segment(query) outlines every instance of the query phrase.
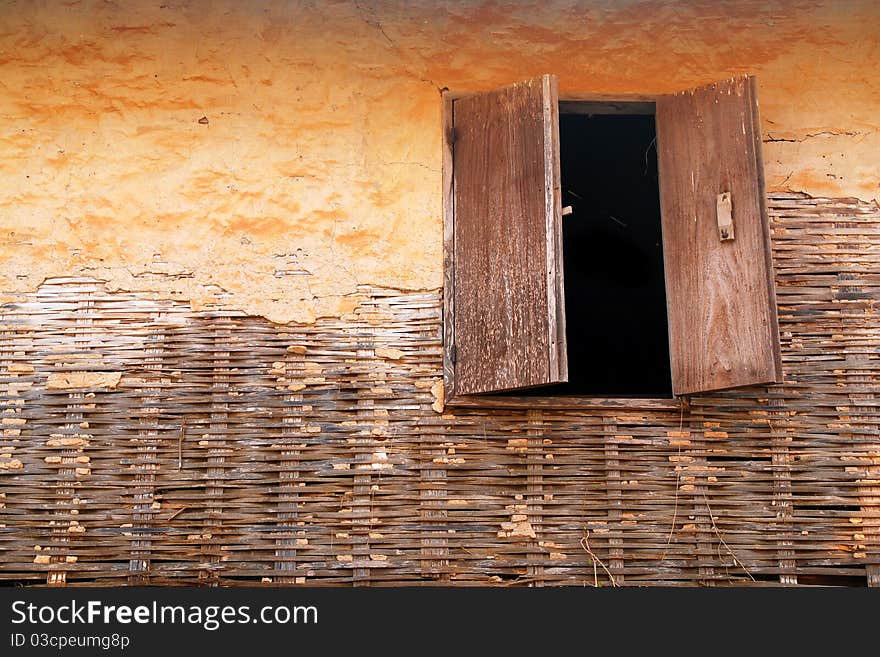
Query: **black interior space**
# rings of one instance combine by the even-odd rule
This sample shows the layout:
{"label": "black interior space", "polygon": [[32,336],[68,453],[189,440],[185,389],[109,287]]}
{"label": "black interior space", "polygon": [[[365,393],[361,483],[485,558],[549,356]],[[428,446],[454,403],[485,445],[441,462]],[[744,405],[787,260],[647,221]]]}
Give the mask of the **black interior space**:
{"label": "black interior space", "polygon": [[672,397],[660,214],[654,115],[567,113],[562,107],[560,115],[562,206],[572,206],[573,213],[562,218],[564,231],[564,275],[569,383],[519,392],[519,394],[651,397]]}

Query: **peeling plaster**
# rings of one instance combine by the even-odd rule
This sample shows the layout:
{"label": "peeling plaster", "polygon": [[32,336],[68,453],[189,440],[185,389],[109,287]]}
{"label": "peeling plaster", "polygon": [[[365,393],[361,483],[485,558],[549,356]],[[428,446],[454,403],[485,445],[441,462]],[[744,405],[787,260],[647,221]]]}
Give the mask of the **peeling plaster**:
{"label": "peeling plaster", "polygon": [[875,2],[602,0],[587,2],[551,0],[540,7],[516,2],[356,2],[302,3],[193,1],[184,4],[6,3],[0,10],[0,116],[5,121],[0,143],[0,296],[36,289],[45,278],[83,274],[106,281],[108,287],[190,302],[193,308],[231,307],[284,324],[346,315],[359,305],[358,284],[404,289],[438,289],[442,284],[440,89],[485,90],[548,71],[559,75],[560,92],[666,93],[746,72],[758,75],[767,187],[870,200],[880,196],[880,69],[879,8]]}

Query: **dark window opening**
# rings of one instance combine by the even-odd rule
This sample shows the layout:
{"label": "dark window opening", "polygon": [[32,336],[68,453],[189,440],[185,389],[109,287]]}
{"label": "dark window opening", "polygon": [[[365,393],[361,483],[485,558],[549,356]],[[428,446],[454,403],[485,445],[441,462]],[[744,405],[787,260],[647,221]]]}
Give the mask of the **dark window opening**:
{"label": "dark window opening", "polygon": [[567,113],[564,101],[560,106],[560,146],[562,206],[572,206],[572,214],[563,217],[563,255],[569,382],[510,393],[524,395],[582,395],[636,397],[672,397],[672,388],[667,325],[667,309],[662,246],[655,120],[653,112],[636,114],[583,113],[585,103],[578,103],[577,113]]}

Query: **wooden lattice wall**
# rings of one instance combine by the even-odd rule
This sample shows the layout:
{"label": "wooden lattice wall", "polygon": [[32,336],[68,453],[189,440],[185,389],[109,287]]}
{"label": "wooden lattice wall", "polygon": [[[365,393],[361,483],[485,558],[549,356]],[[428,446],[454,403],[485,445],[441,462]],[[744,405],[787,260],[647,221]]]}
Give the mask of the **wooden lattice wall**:
{"label": "wooden lattice wall", "polygon": [[880,287],[880,207],[852,200],[816,199],[790,194],[769,198],[786,384],[695,398],[681,411],[436,410],[441,364],[441,293],[360,289],[367,299],[351,317],[285,327],[227,310],[193,312],[188,305],[105,289],[101,282],[78,278],[56,279],[4,306],[0,326],[0,582],[49,584],[543,584],[880,584],[880,442],[875,384],[880,364],[880,329],[875,304]]}

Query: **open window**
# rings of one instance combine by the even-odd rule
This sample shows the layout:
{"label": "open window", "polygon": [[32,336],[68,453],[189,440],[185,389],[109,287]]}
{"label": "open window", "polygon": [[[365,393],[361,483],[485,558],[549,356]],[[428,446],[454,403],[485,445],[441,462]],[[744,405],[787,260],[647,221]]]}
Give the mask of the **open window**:
{"label": "open window", "polygon": [[444,375],[447,399],[452,403],[485,403],[512,395],[537,405],[549,399],[655,399],[781,381],[781,363],[754,77],[740,77],[671,95],[630,99],[585,98],[559,100],[555,76],[546,75],[491,92],[444,99],[444,254]]}

